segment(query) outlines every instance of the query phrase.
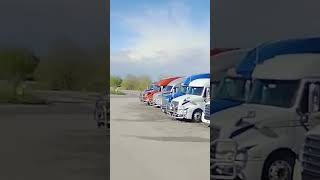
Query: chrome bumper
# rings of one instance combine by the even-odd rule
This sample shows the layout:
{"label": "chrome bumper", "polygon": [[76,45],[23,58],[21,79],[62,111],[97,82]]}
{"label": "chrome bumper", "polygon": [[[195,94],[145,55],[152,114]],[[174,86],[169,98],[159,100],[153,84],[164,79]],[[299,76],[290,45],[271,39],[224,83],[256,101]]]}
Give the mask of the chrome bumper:
{"label": "chrome bumper", "polygon": [[[234,141],[231,139],[223,139],[219,140],[219,139],[211,143],[210,166],[210,175],[211,179],[229,180],[233,180],[237,179],[242,180],[246,180],[246,177],[242,171],[244,167],[245,166],[240,166],[239,163],[241,163],[246,164],[248,159],[246,155],[244,159],[240,161],[236,159],[237,156],[239,152],[238,151],[238,144]],[[221,146],[222,145],[222,149],[223,150],[216,148],[220,146]],[[225,150],[223,147],[227,147]]]}
{"label": "chrome bumper", "polygon": [[166,109],[166,111],[164,112],[168,113],[166,114],[172,118],[177,119],[183,119],[186,117],[182,114],[180,114],[179,115],[178,110],[177,108],[170,108],[170,106],[167,106]]}

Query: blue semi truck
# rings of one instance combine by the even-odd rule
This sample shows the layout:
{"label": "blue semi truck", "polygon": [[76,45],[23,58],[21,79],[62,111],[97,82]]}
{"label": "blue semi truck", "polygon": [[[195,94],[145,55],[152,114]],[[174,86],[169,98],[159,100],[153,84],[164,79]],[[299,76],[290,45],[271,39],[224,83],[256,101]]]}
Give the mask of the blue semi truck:
{"label": "blue semi truck", "polygon": [[162,102],[161,106],[162,112],[166,113],[168,106],[172,99],[179,97],[186,94],[188,87],[191,81],[193,81],[197,79],[208,78],[210,78],[210,74],[208,73],[204,74],[198,74],[185,77],[185,78],[181,85],[177,90],[178,91],[167,93],[162,94]]}

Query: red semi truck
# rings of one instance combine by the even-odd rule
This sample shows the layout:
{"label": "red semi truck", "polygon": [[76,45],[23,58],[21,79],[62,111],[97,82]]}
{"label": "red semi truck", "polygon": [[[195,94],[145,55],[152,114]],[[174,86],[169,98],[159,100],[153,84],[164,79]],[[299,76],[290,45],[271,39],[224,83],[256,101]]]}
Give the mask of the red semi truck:
{"label": "red semi truck", "polygon": [[172,81],[181,77],[169,77],[171,78],[166,78],[159,81],[155,83],[155,85],[153,86],[157,87],[152,90],[146,93],[144,99],[145,97],[145,101],[149,106],[152,103],[153,99],[153,95],[158,92],[160,92]]}

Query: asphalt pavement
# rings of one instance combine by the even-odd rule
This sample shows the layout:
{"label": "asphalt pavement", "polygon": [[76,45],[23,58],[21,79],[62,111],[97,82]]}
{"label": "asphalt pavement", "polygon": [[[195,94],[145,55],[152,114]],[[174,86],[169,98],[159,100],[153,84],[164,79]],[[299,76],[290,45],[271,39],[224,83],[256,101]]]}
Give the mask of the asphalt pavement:
{"label": "asphalt pavement", "polygon": [[189,123],[171,120],[157,108],[151,107],[139,102],[137,93],[128,93],[124,96],[112,95],[110,99],[111,111],[110,153],[110,174],[111,180],[124,180],[128,179],[133,180],[204,180],[209,179],[209,168],[210,164],[209,157],[209,135],[210,131],[206,124]]}
{"label": "asphalt pavement", "polygon": [[109,134],[106,129],[98,129],[93,118],[93,113],[94,103],[89,101],[79,103],[60,103],[56,102],[49,105],[0,105],[0,140],[1,144],[0,149],[0,179],[7,180],[60,180],[64,179],[69,180],[106,180],[108,176],[109,162],[108,153],[108,139]]}

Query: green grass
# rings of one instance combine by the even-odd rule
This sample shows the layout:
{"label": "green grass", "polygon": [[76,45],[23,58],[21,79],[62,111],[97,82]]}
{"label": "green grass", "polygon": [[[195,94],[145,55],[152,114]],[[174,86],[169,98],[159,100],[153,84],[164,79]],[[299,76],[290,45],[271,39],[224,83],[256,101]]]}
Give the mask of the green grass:
{"label": "green grass", "polygon": [[36,96],[32,93],[32,90],[24,91],[26,92],[22,95],[17,95],[14,93],[14,89],[9,85],[5,86],[0,87],[0,103],[19,104],[32,104],[36,105],[43,104],[48,104],[48,102],[47,101]]}
{"label": "green grass", "polygon": [[24,104],[37,105],[41,105],[48,104],[48,102],[46,100],[38,98],[38,97],[30,95],[25,95],[23,96],[16,96],[10,99],[8,99],[7,103],[16,104]]}
{"label": "green grass", "polygon": [[124,95],[126,94],[120,91],[121,90],[116,91],[116,88],[112,87],[110,87],[110,94],[117,95]]}

